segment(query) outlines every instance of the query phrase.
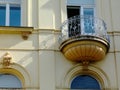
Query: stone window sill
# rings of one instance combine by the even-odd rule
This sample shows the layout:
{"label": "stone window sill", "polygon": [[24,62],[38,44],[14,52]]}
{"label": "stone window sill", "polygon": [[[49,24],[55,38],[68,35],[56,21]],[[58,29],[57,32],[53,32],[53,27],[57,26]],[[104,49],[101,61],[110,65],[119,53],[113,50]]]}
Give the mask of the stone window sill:
{"label": "stone window sill", "polygon": [[22,38],[25,40],[27,40],[29,36],[32,32],[33,31],[33,27],[18,27],[4,26],[0,26],[0,34],[21,34]]}

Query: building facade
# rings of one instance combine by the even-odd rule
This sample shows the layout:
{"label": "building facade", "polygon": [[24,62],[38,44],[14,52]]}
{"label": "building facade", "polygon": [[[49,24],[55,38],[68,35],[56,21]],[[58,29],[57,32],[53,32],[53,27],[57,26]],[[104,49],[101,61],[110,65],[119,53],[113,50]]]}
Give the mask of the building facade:
{"label": "building facade", "polygon": [[85,90],[120,90],[120,74],[119,65],[120,49],[119,45],[120,31],[120,21],[119,19],[120,15],[119,6],[120,0],[0,0],[0,54],[0,90]]}

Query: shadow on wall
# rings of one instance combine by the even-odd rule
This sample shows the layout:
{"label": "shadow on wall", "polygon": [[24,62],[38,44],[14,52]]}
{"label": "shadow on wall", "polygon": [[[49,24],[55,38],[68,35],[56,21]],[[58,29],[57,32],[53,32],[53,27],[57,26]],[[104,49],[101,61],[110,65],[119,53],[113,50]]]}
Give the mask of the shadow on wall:
{"label": "shadow on wall", "polygon": [[[61,5],[61,0],[48,0],[46,1],[44,0],[44,4],[43,2],[41,3],[40,4],[40,10],[42,10],[42,13],[40,13],[41,17],[42,15],[44,19],[45,17],[47,21],[46,24],[47,26],[50,27],[50,25],[47,25],[47,23],[51,24],[51,21],[54,26],[51,28],[58,28],[59,30],[61,23],[61,9],[62,9],[60,5]],[[64,11],[63,9],[62,11]],[[44,10],[44,14],[43,12]]]}
{"label": "shadow on wall", "polygon": [[34,42],[36,41],[32,39],[36,39],[36,37],[31,38],[32,33],[30,36],[29,36],[27,40],[22,39],[21,35],[19,34],[0,34],[0,41],[1,41],[0,45],[0,49],[26,49],[37,48],[37,43]]}

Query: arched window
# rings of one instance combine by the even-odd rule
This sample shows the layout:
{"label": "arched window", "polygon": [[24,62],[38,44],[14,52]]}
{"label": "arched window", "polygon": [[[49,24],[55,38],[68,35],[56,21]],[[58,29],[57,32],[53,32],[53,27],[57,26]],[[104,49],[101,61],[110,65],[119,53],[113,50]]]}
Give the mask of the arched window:
{"label": "arched window", "polygon": [[16,75],[8,74],[0,74],[0,88],[10,88],[8,89],[13,88],[22,88],[22,84],[18,77],[14,76]]}
{"label": "arched window", "polygon": [[79,90],[79,89],[84,90],[101,90],[100,87],[99,83],[96,79],[91,76],[87,75],[79,75],[75,77],[71,82],[71,90],[73,89],[74,90],[78,89]]}

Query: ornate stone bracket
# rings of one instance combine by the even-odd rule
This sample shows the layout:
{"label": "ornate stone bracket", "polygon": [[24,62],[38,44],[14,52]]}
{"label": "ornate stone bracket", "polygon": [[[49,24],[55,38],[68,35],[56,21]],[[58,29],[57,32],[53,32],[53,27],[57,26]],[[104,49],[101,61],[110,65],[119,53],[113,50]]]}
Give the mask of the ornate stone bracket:
{"label": "ornate stone bracket", "polygon": [[22,33],[22,38],[25,40],[27,40],[29,36],[31,33],[32,32],[25,31],[23,32]]}
{"label": "ornate stone bracket", "polygon": [[85,60],[83,61],[82,62],[83,69],[84,71],[89,69],[88,68],[90,62],[86,60]]}
{"label": "ornate stone bracket", "polygon": [[11,56],[8,52],[4,54],[6,55],[3,56],[2,64],[3,68],[10,68],[12,63],[12,57]]}

